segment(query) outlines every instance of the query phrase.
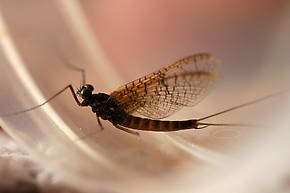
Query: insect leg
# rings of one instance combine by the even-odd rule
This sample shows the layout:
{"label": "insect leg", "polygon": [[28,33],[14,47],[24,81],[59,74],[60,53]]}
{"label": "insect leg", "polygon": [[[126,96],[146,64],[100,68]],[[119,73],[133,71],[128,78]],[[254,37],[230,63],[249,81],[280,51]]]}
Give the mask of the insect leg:
{"label": "insect leg", "polygon": [[5,114],[0,115],[2,117],[7,117],[12,116],[26,112],[28,112],[38,108],[44,105],[49,102],[56,97],[65,91],[65,90],[70,89],[70,90],[72,94],[74,99],[79,106],[83,106],[81,102],[79,101],[75,92],[71,84],[68,85],[64,88],[59,91],[49,98],[44,102],[40,104],[30,108],[23,110],[11,113]]}
{"label": "insect leg", "polygon": [[101,122],[99,117],[97,115],[97,120],[99,125],[101,129],[101,131],[105,129],[104,128]]}
{"label": "insect leg", "polygon": [[138,136],[141,135],[139,133],[126,128],[116,124],[117,125],[114,125],[116,128],[131,134]]}

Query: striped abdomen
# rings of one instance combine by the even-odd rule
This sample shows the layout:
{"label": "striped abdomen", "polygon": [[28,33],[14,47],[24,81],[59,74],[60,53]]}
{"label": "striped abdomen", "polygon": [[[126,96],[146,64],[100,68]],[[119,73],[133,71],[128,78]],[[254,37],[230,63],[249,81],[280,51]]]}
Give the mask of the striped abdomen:
{"label": "striped abdomen", "polygon": [[122,121],[117,124],[128,128],[139,130],[150,131],[155,131],[166,132],[182,130],[191,129],[197,128],[197,121],[195,120],[175,121],[167,121],[155,120],[143,118],[141,118],[129,115],[126,115],[123,121]]}

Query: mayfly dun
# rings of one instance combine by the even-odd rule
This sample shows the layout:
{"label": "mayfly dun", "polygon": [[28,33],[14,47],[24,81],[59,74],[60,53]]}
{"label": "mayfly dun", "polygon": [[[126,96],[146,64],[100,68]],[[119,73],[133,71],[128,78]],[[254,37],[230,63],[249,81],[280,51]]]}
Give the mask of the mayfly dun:
{"label": "mayfly dun", "polygon": [[[140,78],[125,85],[114,91],[110,95],[103,93],[93,94],[94,87],[90,84],[87,84],[85,80],[85,72],[83,69],[71,66],[75,70],[81,71],[82,75],[82,84],[76,93],[71,84],[61,90],[41,104],[25,110],[1,116],[10,116],[33,110],[47,103],[66,90],[70,90],[74,99],[79,106],[85,107],[89,106],[96,115],[98,123],[103,129],[100,119],[107,120],[113,124],[116,128],[139,136],[139,133],[131,130],[138,130],[158,132],[168,132],[192,129],[202,129],[211,126],[233,126],[236,124],[207,123],[203,121],[209,118],[261,101],[273,96],[274,94],[213,114],[199,119],[195,119],[176,121],[167,121],[162,119],[168,117],[182,108],[188,106],[193,106],[200,102],[210,91],[216,83],[219,77],[217,71],[220,61],[213,55],[207,53],[195,54],[177,61],[157,71]],[[144,115],[147,118],[142,118],[134,114]],[[78,97],[82,98],[81,102]]]}

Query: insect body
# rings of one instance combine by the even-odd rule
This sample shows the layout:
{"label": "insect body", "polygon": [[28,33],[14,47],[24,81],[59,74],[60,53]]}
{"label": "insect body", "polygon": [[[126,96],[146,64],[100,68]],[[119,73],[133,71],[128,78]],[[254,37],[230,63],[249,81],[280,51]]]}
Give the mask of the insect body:
{"label": "insect body", "polygon": [[[175,131],[195,128],[199,129],[197,120],[173,121],[166,121],[158,120],[169,116],[180,109],[185,106],[191,106],[199,102],[208,92],[212,87],[216,81],[216,74],[213,73],[218,66],[219,60],[210,54],[197,54],[178,61],[158,71],[138,79],[118,89],[109,95],[103,93],[93,94],[93,86],[89,84],[84,85],[76,92],[83,100],[79,106],[90,106],[98,119],[108,120],[116,127],[123,130],[130,131],[125,128],[150,131]],[[149,118],[142,118],[131,114],[138,113]]]}
{"label": "insect body", "polygon": [[[162,132],[166,132],[190,129],[201,129],[210,126],[224,126],[229,125],[234,126],[242,124],[231,124],[209,123],[200,122],[203,120],[264,100],[280,93],[278,93],[263,97],[253,101],[227,109],[223,111],[198,119],[175,121],[167,121],[159,120],[169,116],[186,106],[193,106],[202,100],[214,86],[218,79],[217,69],[220,63],[218,59],[212,55],[207,53],[193,55],[182,59],[170,65],[150,74],[129,83],[111,93],[110,95],[102,93],[93,94],[94,87],[90,84],[86,84],[84,70],[73,66],[69,66],[74,69],[82,72],[83,84],[79,90],[75,92],[71,84],[67,86],[58,92],[43,103],[32,108],[10,114],[0,116],[9,116],[33,110],[45,104],[69,88],[75,100],[79,106],[90,106],[97,117],[99,125],[103,128],[99,118],[109,121],[116,127],[127,132],[138,135],[138,133],[129,129]],[[80,102],[77,96],[80,96],[83,100]],[[136,114],[142,115],[147,118],[142,118]]]}
{"label": "insect body", "polygon": [[[120,127],[125,127],[138,130],[157,131],[175,131],[194,128],[198,129],[196,120],[178,121],[167,121],[155,120],[133,116],[125,112],[120,104],[116,100],[112,98],[108,95],[103,93],[92,94],[92,89],[93,89],[92,85],[86,84],[88,85],[83,86],[79,92],[78,92],[80,96],[84,99],[81,104],[81,106],[90,106],[95,114],[96,112],[96,116],[109,121],[116,127],[123,130],[128,130]],[[87,93],[84,95],[81,93]]]}

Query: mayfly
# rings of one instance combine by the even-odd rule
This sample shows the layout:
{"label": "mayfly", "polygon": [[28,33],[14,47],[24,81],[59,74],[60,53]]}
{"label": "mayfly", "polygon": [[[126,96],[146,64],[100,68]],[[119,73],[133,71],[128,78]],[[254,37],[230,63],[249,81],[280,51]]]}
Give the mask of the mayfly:
{"label": "mayfly", "polygon": [[[217,71],[220,61],[218,58],[208,53],[202,53],[189,56],[177,61],[157,71],[140,78],[125,85],[114,91],[110,95],[103,93],[93,94],[94,87],[90,84],[87,84],[85,80],[85,72],[83,69],[71,66],[73,68],[82,72],[82,84],[76,93],[71,84],[62,89],[43,103],[28,109],[10,114],[2,115],[9,116],[33,110],[45,104],[66,90],[70,90],[76,103],[80,106],[85,107],[90,106],[96,115],[99,126],[103,129],[100,119],[107,120],[111,122],[116,128],[137,135],[139,133],[131,130],[138,130],[160,132],[168,132],[191,129],[202,129],[211,126],[219,126],[236,125],[234,124],[229,124],[211,123],[201,122],[207,119],[260,101],[261,101],[274,95],[270,95],[220,112],[198,119],[175,121],[159,120],[170,116],[184,107],[196,105],[206,96],[216,83],[219,77]],[[147,118],[143,118],[134,114],[142,115]],[[77,98],[81,96],[82,102]]]}

